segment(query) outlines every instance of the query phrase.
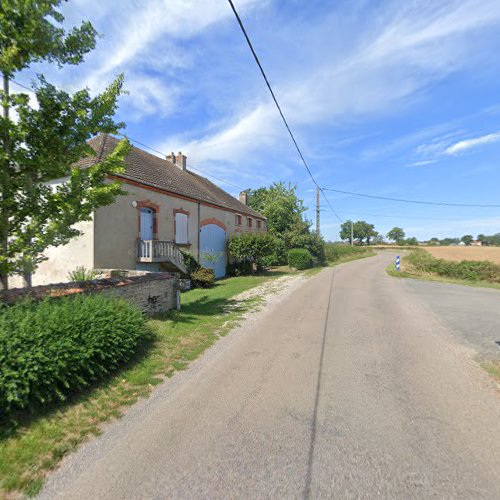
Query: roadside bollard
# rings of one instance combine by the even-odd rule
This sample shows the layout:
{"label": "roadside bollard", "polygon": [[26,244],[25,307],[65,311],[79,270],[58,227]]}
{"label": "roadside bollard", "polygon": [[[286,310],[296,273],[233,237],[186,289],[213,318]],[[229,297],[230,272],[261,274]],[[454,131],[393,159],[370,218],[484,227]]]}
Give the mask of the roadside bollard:
{"label": "roadside bollard", "polygon": [[400,255],[396,256],[396,270],[399,271],[400,271],[400,256],[398,256]]}

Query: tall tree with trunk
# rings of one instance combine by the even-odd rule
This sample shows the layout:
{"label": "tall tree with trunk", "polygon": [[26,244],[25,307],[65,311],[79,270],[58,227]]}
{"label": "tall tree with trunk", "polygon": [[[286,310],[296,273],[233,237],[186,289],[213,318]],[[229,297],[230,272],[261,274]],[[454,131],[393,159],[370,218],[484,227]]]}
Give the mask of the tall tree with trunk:
{"label": "tall tree with trunk", "polygon": [[[0,118],[0,288],[8,289],[8,275],[22,274],[28,287],[31,282],[31,274],[44,259],[43,252],[47,247],[65,244],[80,232],[73,226],[78,222],[90,219],[95,208],[112,202],[122,191],[119,182],[105,182],[108,174],[122,172],[124,158],[131,147],[127,140],[121,141],[113,153],[105,159],[85,169],[76,163],[85,156],[97,154],[87,145],[87,140],[98,133],[115,133],[124,125],[113,120],[123,83],[123,75],[119,75],[102,94],[93,97],[87,88],[70,95],[50,84],[41,74],[31,87],[37,103],[31,107],[28,93],[11,93],[10,84],[17,73],[37,62],[53,63],[60,67],[82,63],[85,55],[94,48],[97,34],[90,22],[83,22],[80,26],[67,30],[62,27],[64,18],[60,11],[61,0],[9,0],[0,2],[0,69],[3,81],[0,97],[3,112]],[[49,182],[61,178],[59,184]]]}
{"label": "tall tree with trunk", "polygon": [[398,227],[394,227],[386,235],[388,239],[393,241],[397,243],[398,244],[402,244],[402,241],[403,243],[405,237],[405,233],[403,229]]}

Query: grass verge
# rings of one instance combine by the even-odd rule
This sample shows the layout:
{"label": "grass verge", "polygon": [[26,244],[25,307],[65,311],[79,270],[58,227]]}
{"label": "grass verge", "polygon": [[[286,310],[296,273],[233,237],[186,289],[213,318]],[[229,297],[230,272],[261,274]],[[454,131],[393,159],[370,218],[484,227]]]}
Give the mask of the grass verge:
{"label": "grass verge", "polygon": [[496,381],[497,385],[500,389],[500,361],[487,361],[489,362],[485,362],[481,365],[485,371],[491,375]]}
{"label": "grass verge", "polygon": [[386,267],[386,272],[391,276],[398,278],[408,278],[429,281],[453,284],[476,287],[500,289],[500,284],[483,281],[461,280],[422,272],[410,271],[406,269],[402,265],[401,271],[397,271],[393,262]]}
{"label": "grass verge", "polygon": [[182,294],[182,311],[169,313],[148,322],[154,333],[153,340],[142,346],[136,357],[120,371],[99,385],[69,399],[64,405],[49,407],[31,414],[21,413],[12,415],[8,420],[0,421],[0,498],[15,498],[25,494],[31,496],[39,491],[48,472],[56,466],[61,459],[91,435],[98,435],[101,431],[103,422],[120,416],[126,406],[134,404],[138,398],[145,397],[154,386],[186,367],[221,336],[225,334],[242,318],[243,314],[258,304],[259,299],[235,300],[235,296],[267,281],[288,274],[282,270],[276,270],[262,275],[230,278],[219,281],[213,289],[197,289]]}

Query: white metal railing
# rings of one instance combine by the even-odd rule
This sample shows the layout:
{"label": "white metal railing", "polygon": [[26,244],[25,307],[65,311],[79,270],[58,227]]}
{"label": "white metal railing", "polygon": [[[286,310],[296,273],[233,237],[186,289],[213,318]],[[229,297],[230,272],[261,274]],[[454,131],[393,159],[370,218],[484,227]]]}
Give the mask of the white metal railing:
{"label": "white metal railing", "polygon": [[137,242],[137,260],[140,262],[169,262],[175,265],[180,270],[185,273],[186,269],[184,262],[183,255],[174,243],[169,241],[149,240],[139,240]]}

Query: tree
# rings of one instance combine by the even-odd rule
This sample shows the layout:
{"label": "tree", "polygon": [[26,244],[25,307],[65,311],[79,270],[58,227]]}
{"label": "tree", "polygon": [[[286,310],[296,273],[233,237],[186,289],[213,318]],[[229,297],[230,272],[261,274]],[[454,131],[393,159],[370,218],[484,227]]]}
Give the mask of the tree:
{"label": "tree", "polygon": [[403,244],[407,245],[416,246],[418,245],[418,241],[417,238],[413,237],[410,237],[403,241]]}
{"label": "tree", "polygon": [[403,241],[405,237],[405,233],[403,229],[398,227],[394,227],[386,235],[388,239],[397,243],[397,244],[401,244]]}
{"label": "tree", "polygon": [[[280,235],[298,225],[303,224],[301,230],[305,230],[303,215],[305,208],[303,204],[303,200],[299,199],[296,193],[297,186],[292,186],[290,183],[287,187],[284,182],[274,183],[268,188],[264,186],[256,190],[247,189],[247,205],[267,217],[267,227],[269,232],[276,235]],[[308,229],[309,225],[306,223]]]}
{"label": "tree", "polygon": [[439,243],[439,239],[436,237],[434,237],[430,239],[430,243],[434,245],[438,245]]}
{"label": "tree", "polygon": [[287,253],[291,248],[307,248],[321,264],[324,260],[324,242],[322,237],[311,231],[311,222],[304,218],[305,207],[302,200],[298,198],[296,191],[297,187],[290,184],[286,186],[284,182],[274,183],[269,187],[264,187],[254,190],[247,190],[247,202],[250,207],[258,211],[267,217],[268,232],[277,237],[282,243],[276,245],[276,251],[270,256],[275,259],[272,263],[273,265],[286,263]]}
{"label": "tree", "polygon": [[466,235],[462,236],[461,240],[466,246],[470,246],[473,240],[474,239],[472,235]]}
{"label": "tree", "polygon": [[[95,208],[111,203],[116,196],[123,193],[118,182],[105,183],[108,174],[122,172],[124,158],[130,146],[126,140],[120,142],[113,153],[104,160],[87,168],[78,168],[74,163],[86,156],[95,154],[86,141],[98,132],[115,133],[124,125],[113,120],[118,98],[122,91],[123,75],[118,76],[102,94],[92,97],[87,88],[70,95],[48,83],[42,75],[31,85],[38,105],[31,107],[27,93],[10,94],[9,84],[15,74],[36,62],[52,62],[59,66],[82,63],[85,55],[95,47],[96,32],[90,22],[85,22],[69,31],[62,27],[64,17],[58,9],[63,0],[10,0],[2,3],[0,14],[0,70],[3,76],[3,89],[0,94],[3,113],[0,119],[0,282],[2,288],[8,288],[8,275],[23,274],[26,285],[30,285],[32,273],[44,258],[43,253],[47,247],[65,244],[80,232],[73,227],[77,222],[90,219]],[[52,187],[47,183],[57,179],[66,180]]]}
{"label": "tree", "polygon": [[351,223],[352,225],[352,232],[354,239],[356,239],[361,246],[366,239],[366,243],[369,245],[371,240],[378,235],[374,228],[374,224],[370,224],[365,221],[358,221],[353,223],[349,220],[341,224],[340,236],[342,240],[348,239],[351,243]]}
{"label": "tree", "polygon": [[351,239],[351,225],[354,225],[353,221],[349,220],[348,220],[341,224],[340,237],[343,240],[348,240],[350,245],[352,246],[353,242]]}

